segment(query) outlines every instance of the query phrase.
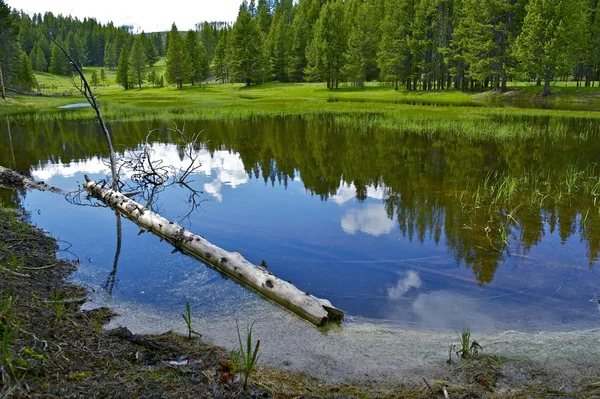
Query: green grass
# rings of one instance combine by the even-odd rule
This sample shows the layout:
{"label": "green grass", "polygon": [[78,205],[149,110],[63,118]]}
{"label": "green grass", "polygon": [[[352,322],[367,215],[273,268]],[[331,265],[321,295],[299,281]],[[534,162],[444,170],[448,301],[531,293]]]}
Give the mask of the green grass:
{"label": "green grass", "polygon": [[[370,82],[363,88],[343,84],[338,90],[328,90],[323,83],[306,83],[290,84],[270,83],[249,87],[239,84],[208,84],[180,89],[174,87],[133,89],[125,90],[114,82],[115,72],[105,69],[107,76],[106,85],[95,88],[105,118],[109,121],[130,121],[154,119],[183,121],[188,120],[246,119],[267,116],[303,115],[308,117],[333,116],[337,124],[362,129],[386,129],[428,134],[441,132],[479,137],[510,138],[515,136],[566,135],[571,131],[561,118],[598,120],[600,113],[591,111],[555,110],[490,107],[489,102],[500,101],[509,94],[471,94],[453,90],[419,92],[395,91],[392,87]],[[95,115],[90,108],[65,110],[56,108],[62,105],[85,101],[70,84],[69,78],[37,73],[38,82],[45,87],[53,87],[56,94],[71,94],[67,97],[37,97],[15,96],[8,101],[0,101],[0,114],[30,120],[74,120],[93,119]],[[586,92],[591,105],[600,94],[600,88],[561,88],[557,85],[557,90],[569,93],[561,98],[579,97],[575,93]],[[530,99],[542,88],[524,86],[519,88],[519,96]],[[550,122],[541,127],[531,122],[533,118],[551,118]],[[164,59],[152,68],[161,74],[164,70]],[[101,68],[89,68],[83,71],[88,75]],[[584,128],[579,130],[584,136],[589,132]],[[591,130],[596,125],[595,121],[589,125]]]}
{"label": "green grass", "polygon": [[251,374],[254,372],[256,364],[261,356],[258,353],[260,346],[260,340],[257,340],[255,347],[253,348],[252,331],[254,323],[247,327],[246,336],[246,345],[244,345],[242,339],[238,322],[236,321],[236,325],[239,345],[239,349],[232,352],[230,357],[233,373],[241,372],[243,375],[243,379],[242,386],[244,391],[247,390],[248,382]]}

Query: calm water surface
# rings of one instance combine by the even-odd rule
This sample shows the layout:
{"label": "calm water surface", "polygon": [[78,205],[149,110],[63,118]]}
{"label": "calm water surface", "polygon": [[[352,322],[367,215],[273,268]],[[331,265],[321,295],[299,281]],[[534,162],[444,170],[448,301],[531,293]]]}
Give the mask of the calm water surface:
{"label": "calm water surface", "polygon": [[[203,192],[201,208],[180,223],[229,251],[239,250],[254,264],[265,260],[276,275],[319,297],[327,298],[353,318],[384,320],[413,328],[453,330],[560,330],[598,326],[600,289],[598,254],[600,247],[600,210],[594,185],[599,179],[594,165],[600,161],[600,127],[577,119],[565,120],[570,135],[491,141],[441,134],[426,136],[384,131],[361,131],[335,125],[330,119],[290,117],[248,121],[188,122],[185,126],[187,133],[202,131],[203,144],[197,153],[202,165],[191,178],[191,186]],[[125,301],[179,314],[187,301],[204,317],[234,316],[239,309],[256,304],[256,296],[183,254],[173,253],[171,247],[150,234],[142,234],[128,219],[121,222],[122,237],[116,258],[118,221],[110,209],[72,205],[59,196],[39,192],[18,193],[0,191],[3,201],[24,206],[31,214],[31,221],[67,242],[60,245],[77,255],[82,265],[75,278],[92,289],[98,302]],[[104,141],[94,122],[17,123],[4,120],[1,132],[0,163],[65,189],[76,189],[85,174],[97,180],[106,176]],[[171,122],[111,123],[118,151],[136,147],[153,128],[153,152],[167,164],[185,168],[186,161]],[[153,207],[167,218],[180,219],[190,211],[185,188],[171,188],[161,193]],[[509,196],[498,195],[511,181],[514,186]],[[531,123],[550,123],[544,118],[532,118]],[[586,135],[578,134],[585,124]]]}

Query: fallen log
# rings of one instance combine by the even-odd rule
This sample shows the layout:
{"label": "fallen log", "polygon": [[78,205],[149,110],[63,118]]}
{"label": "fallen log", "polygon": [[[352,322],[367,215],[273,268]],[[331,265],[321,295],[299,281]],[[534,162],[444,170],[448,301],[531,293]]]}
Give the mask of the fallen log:
{"label": "fallen log", "polygon": [[120,193],[89,180],[86,175],[86,182],[84,186],[88,193],[124,215],[142,228],[155,234],[169,241],[177,248],[200,259],[236,281],[250,288],[264,297],[269,299],[317,326],[323,326],[330,322],[337,322],[343,320],[344,312],[336,308],[327,300],[316,297],[308,293],[303,292],[289,282],[280,279],[264,268],[253,264],[248,261],[238,252],[229,252],[222,249],[209,242],[202,237],[187,231],[182,227],[149,210],[140,204]]}
{"label": "fallen log", "polygon": [[59,194],[65,195],[67,192],[59,188],[51,186],[43,182],[36,181],[13,170],[0,166],[0,187],[15,189],[36,189],[42,191],[48,191]]}

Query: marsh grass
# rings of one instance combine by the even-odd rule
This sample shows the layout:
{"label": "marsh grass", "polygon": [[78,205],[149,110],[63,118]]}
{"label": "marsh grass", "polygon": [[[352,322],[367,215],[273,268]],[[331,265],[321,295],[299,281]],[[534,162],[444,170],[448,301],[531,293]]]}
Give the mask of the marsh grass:
{"label": "marsh grass", "polygon": [[517,176],[507,172],[501,173],[494,171],[488,173],[476,187],[469,187],[454,194],[460,204],[461,213],[471,221],[466,227],[473,230],[484,232],[492,249],[501,251],[509,247],[513,231],[520,228],[520,215],[525,213],[532,214],[552,213],[566,206],[581,209],[578,222],[583,233],[588,234],[588,221],[592,216],[600,214],[598,199],[600,195],[600,169],[596,163],[581,168],[578,164],[572,164],[565,168],[543,172],[532,170],[525,171]]}
{"label": "marsh grass", "polygon": [[[244,89],[241,85],[209,85],[189,87],[179,90],[169,87],[157,89],[153,88],[125,90],[115,86],[104,86],[96,88],[104,116],[111,121],[170,120],[216,120],[299,115],[315,118],[332,118],[337,125],[359,129],[382,129],[423,134],[450,134],[476,138],[488,137],[498,140],[505,140],[516,137],[563,137],[572,133],[570,126],[574,119],[578,120],[578,134],[584,139],[598,130],[599,113],[555,110],[475,107],[470,95],[458,91],[435,92],[399,92],[378,86],[372,86],[359,90],[349,87],[335,92],[336,101],[330,101],[332,93],[320,84],[282,84],[270,83]],[[63,98],[15,97],[16,104],[0,106],[0,111],[20,120],[35,121],[62,121],[92,119],[94,115],[92,109],[57,109],[58,106],[80,101],[77,97]]]}
{"label": "marsh grass", "polygon": [[245,344],[244,346],[238,322],[236,319],[236,326],[238,338],[239,349],[231,352],[230,359],[233,374],[241,373],[243,378],[242,387],[244,391],[247,390],[247,387],[250,376],[254,371],[260,356],[258,352],[260,347],[260,340],[257,340],[253,350],[252,330],[254,323],[246,327],[246,335]]}
{"label": "marsh grass", "polygon": [[188,333],[188,339],[191,339],[193,334],[194,335],[200,338],[202,334],[199,333],[194,330],[192,324],[191,309],[190,302],[186,303],[186,313],[181,315],[183,318],[186,324],[187,329]]}
{"label": "marsh grass", "polygon": [[451,363],[451,355],[454,350],[456,355],[462,359],[469,359],[473,357],[478,355],[483,350],[480,344],[473,340],[471,340],[471,334],[470,329],[466,328],[459,334],[457,332],[457,335],[460,341],[458,345],[454,344],[450,346],[448,363]]}

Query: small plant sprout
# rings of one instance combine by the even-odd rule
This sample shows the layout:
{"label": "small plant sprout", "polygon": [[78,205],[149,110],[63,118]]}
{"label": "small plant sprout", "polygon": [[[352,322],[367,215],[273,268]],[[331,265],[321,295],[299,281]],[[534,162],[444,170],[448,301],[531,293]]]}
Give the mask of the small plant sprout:
{"label": "small plant sprout", "polygon": [[196,335],[197,337],[201,337],[201,334],[195,331],[192,326],[191,313],[191,307],[189,303],[190,302],[186,303],[186,314],[182,314],[182,316],[186,324],[188,331],[188,339],[192,339],[192,335]]}
{"label": "small plant sprout", "polygon": [[252,349],[252,331],[254,323],[247,328],[246,337],[246,344],[244,349],[244,347],[238,323],[236,319],[236,325],[240,350],[232,352],[231,357],[232,368],[233,368],[235,372],[239,372],[243,373],[243,391],[247,390],[247,386],[249,378],[255,368],[256,364],[260,357],[258,353],[260,345],[260,340],[257,340],[254,349]]}
{"label": "small plant sprout", "polygon": [[461,334],[457,334],[459,339],[461,341],[459,345],[452,345],[449,352],[449,359],[448,363],[451,363],[450,354],[454,349],[457,349],[456,352],[457,357],[459,357],[463,359],[467,359],[477,355],[483,350],[480,344],[475,341],[471,341],[471,333],[469,329],[465,327]]}

